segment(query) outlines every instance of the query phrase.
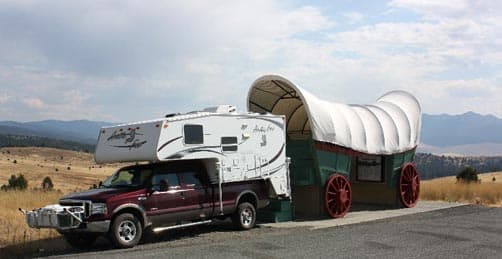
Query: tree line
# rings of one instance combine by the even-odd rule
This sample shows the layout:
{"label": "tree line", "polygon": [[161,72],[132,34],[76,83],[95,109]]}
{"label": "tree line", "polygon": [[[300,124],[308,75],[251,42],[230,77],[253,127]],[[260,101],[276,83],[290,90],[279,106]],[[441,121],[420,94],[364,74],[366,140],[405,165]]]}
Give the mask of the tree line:
{"label": "tree line", "polygon": [[93,145],[80,143],[78,142],[62,140],[36,136],[10,135],[6,135],[0,134],[0,147],[47,147],[63,149],[67,150],[88,152],[94,152],[95,146]]}
{"label": "tree line", "polygon": [[497,171],[502,171],[502,157],[456,157],[440,155],[440,156],[427,153],[417,153],[415,156],[415,162],[417,166],[417,169],[420,173],[422,179],[428,179],[456,175],[465,168],[468,167],[475,169],[477,172],[481,173]]}

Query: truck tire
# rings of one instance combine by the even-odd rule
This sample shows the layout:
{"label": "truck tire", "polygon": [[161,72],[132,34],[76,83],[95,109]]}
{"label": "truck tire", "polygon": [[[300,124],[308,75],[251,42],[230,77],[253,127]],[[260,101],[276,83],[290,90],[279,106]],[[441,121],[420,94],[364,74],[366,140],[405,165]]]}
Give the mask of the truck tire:
{"label": "truck tire", "polygon": [[109,235],[110,239],[117,248],[130,248],[135,246],[141,239],[143,230],[142,225],[137,217],[132,214],[128,213],[124,213],[117,216],[113,221],[110,231]]}
{"label": "truck tire", "polygon": [[251,203],[245,202],[239,204],[236,211],[232,216],[232,221],[236,228],[240,230],[248,230],[254,227],[255,226],[256,218],[256,209]]}
{"label": "truck tire", "polygon": [[94,234],[84,233],[64,233],[63,236],[67,243],[71,245],[72,247],[80,249],[84,249],[92,247],[94,243],[98,236],[98,235]]}

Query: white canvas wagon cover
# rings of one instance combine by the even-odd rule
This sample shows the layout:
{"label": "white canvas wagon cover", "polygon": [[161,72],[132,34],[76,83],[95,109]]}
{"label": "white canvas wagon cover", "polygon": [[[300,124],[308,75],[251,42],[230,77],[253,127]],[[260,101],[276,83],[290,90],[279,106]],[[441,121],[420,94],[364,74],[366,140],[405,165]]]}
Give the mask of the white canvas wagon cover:
{"label": "white canvas wagon cover", "polygon": [[413,149],[418,145],[421,126],[421,108],[419,103],[413,95],[404,91],[391,91],[380,97],[375,103],[366,105],[346,104],[323,100],[304,90],[283,77],[275,75],[269,75],[258,78],[252,85],[248,93],[248,110],[252,112],[282,114],[286,116],[288,137],[293,139],[297,138],[301,139],[311,135],[314,140],[335,144],[361,152],[371,154],[390,154],[403,152]]}

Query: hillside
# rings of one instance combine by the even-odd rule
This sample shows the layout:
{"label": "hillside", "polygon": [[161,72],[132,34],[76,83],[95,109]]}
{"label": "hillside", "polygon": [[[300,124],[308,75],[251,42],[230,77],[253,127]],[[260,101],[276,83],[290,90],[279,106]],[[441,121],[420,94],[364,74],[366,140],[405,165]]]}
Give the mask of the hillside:
{"label": "hillside", "polygon": [[428,179],[455,175],[465,167],[472,167],[479,171],[480,173],[498,171],[502,170],[502,157],[469,157],[447,156],[439,156],[431,154],[417,153],[415,157],[415,162],[422,178],[423,179]]}
{"label": "hillside", "polygon": [[97,184],[115,171],[118,165],[96,165],[93,159],[93,155],[88,153],[49,148],[31,147],[11,148],[0,148],[0,185],[6,184],[11,175],[23,174],[28,181],[28,188],[39,187],[44,177],[48,176],[53,180],[54,188],[66,193],[79,189],[85,189],[95,184]]}

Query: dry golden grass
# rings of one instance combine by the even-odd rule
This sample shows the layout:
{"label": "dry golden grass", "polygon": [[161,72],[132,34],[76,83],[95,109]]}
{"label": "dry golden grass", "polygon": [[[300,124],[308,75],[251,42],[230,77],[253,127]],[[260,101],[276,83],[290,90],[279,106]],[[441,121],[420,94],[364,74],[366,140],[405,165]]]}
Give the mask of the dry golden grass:
{"label": "dry golden grass", "polygon": [[[56,204],[59,198],[68,193],[79,190],[84,190],[104,179],[116,170],[120,164],[99,166],[94,163],[92,154],[49,148],[0,148],[0,185],[7,184],[11,175],[23,174],[28,181],[28,191],[10,191],[6,192],[0,191],[0,237],[0,248],[5,246],[24,243],[47,238],[58,236],[56,231],[44,229],[40,230],[28,228],[23,215],[19,212],[17,208],[30,209],[42,207],[49,204]],[[34,189],[39,187],[46,176],[50,177],[56,191],[46,192]]]}
{"label": "dry golden grass", "polygon": [[17,208],[24,208],[28,209],[38,208],[50,204],[55,204],[63,193],[54,191],[50,192],[36,191],[10,191],[0,193],[0,220],[0,242],[0,247],[13,244],[20,244],[32,241],[56,236],[58,233],[53,230],[44,229],[40,230],[29,228],[22,213]]}
{"label": "dry golden grass", "polygon": [[[502,172],[490,173],[480,174],[481,183],[473,183],[469,184],[463,183],[457,183],[455,176],[422,181],[421,183],[420,198],[424,200],[440,200],[454,202],[462,202],[492,206],[502,206]],[[493,177],[495,177],[496,181],[492,181]]]}
{"label": "dry golden grass", "polygon": [[49,148],[31,148],[0,148],[0,185],[6,184],[11,175],[23,174],[28,181],[29,188],[40,187],[43,179],[48,175],[54,184],[54,188],[66,193],[78,190],[87,189],[94,184],[98,184],[100,180],[104,180],[108,176],[117,168],[117,165],[109,165],[103,166],[95,164],[91,153],[78,152]]}

